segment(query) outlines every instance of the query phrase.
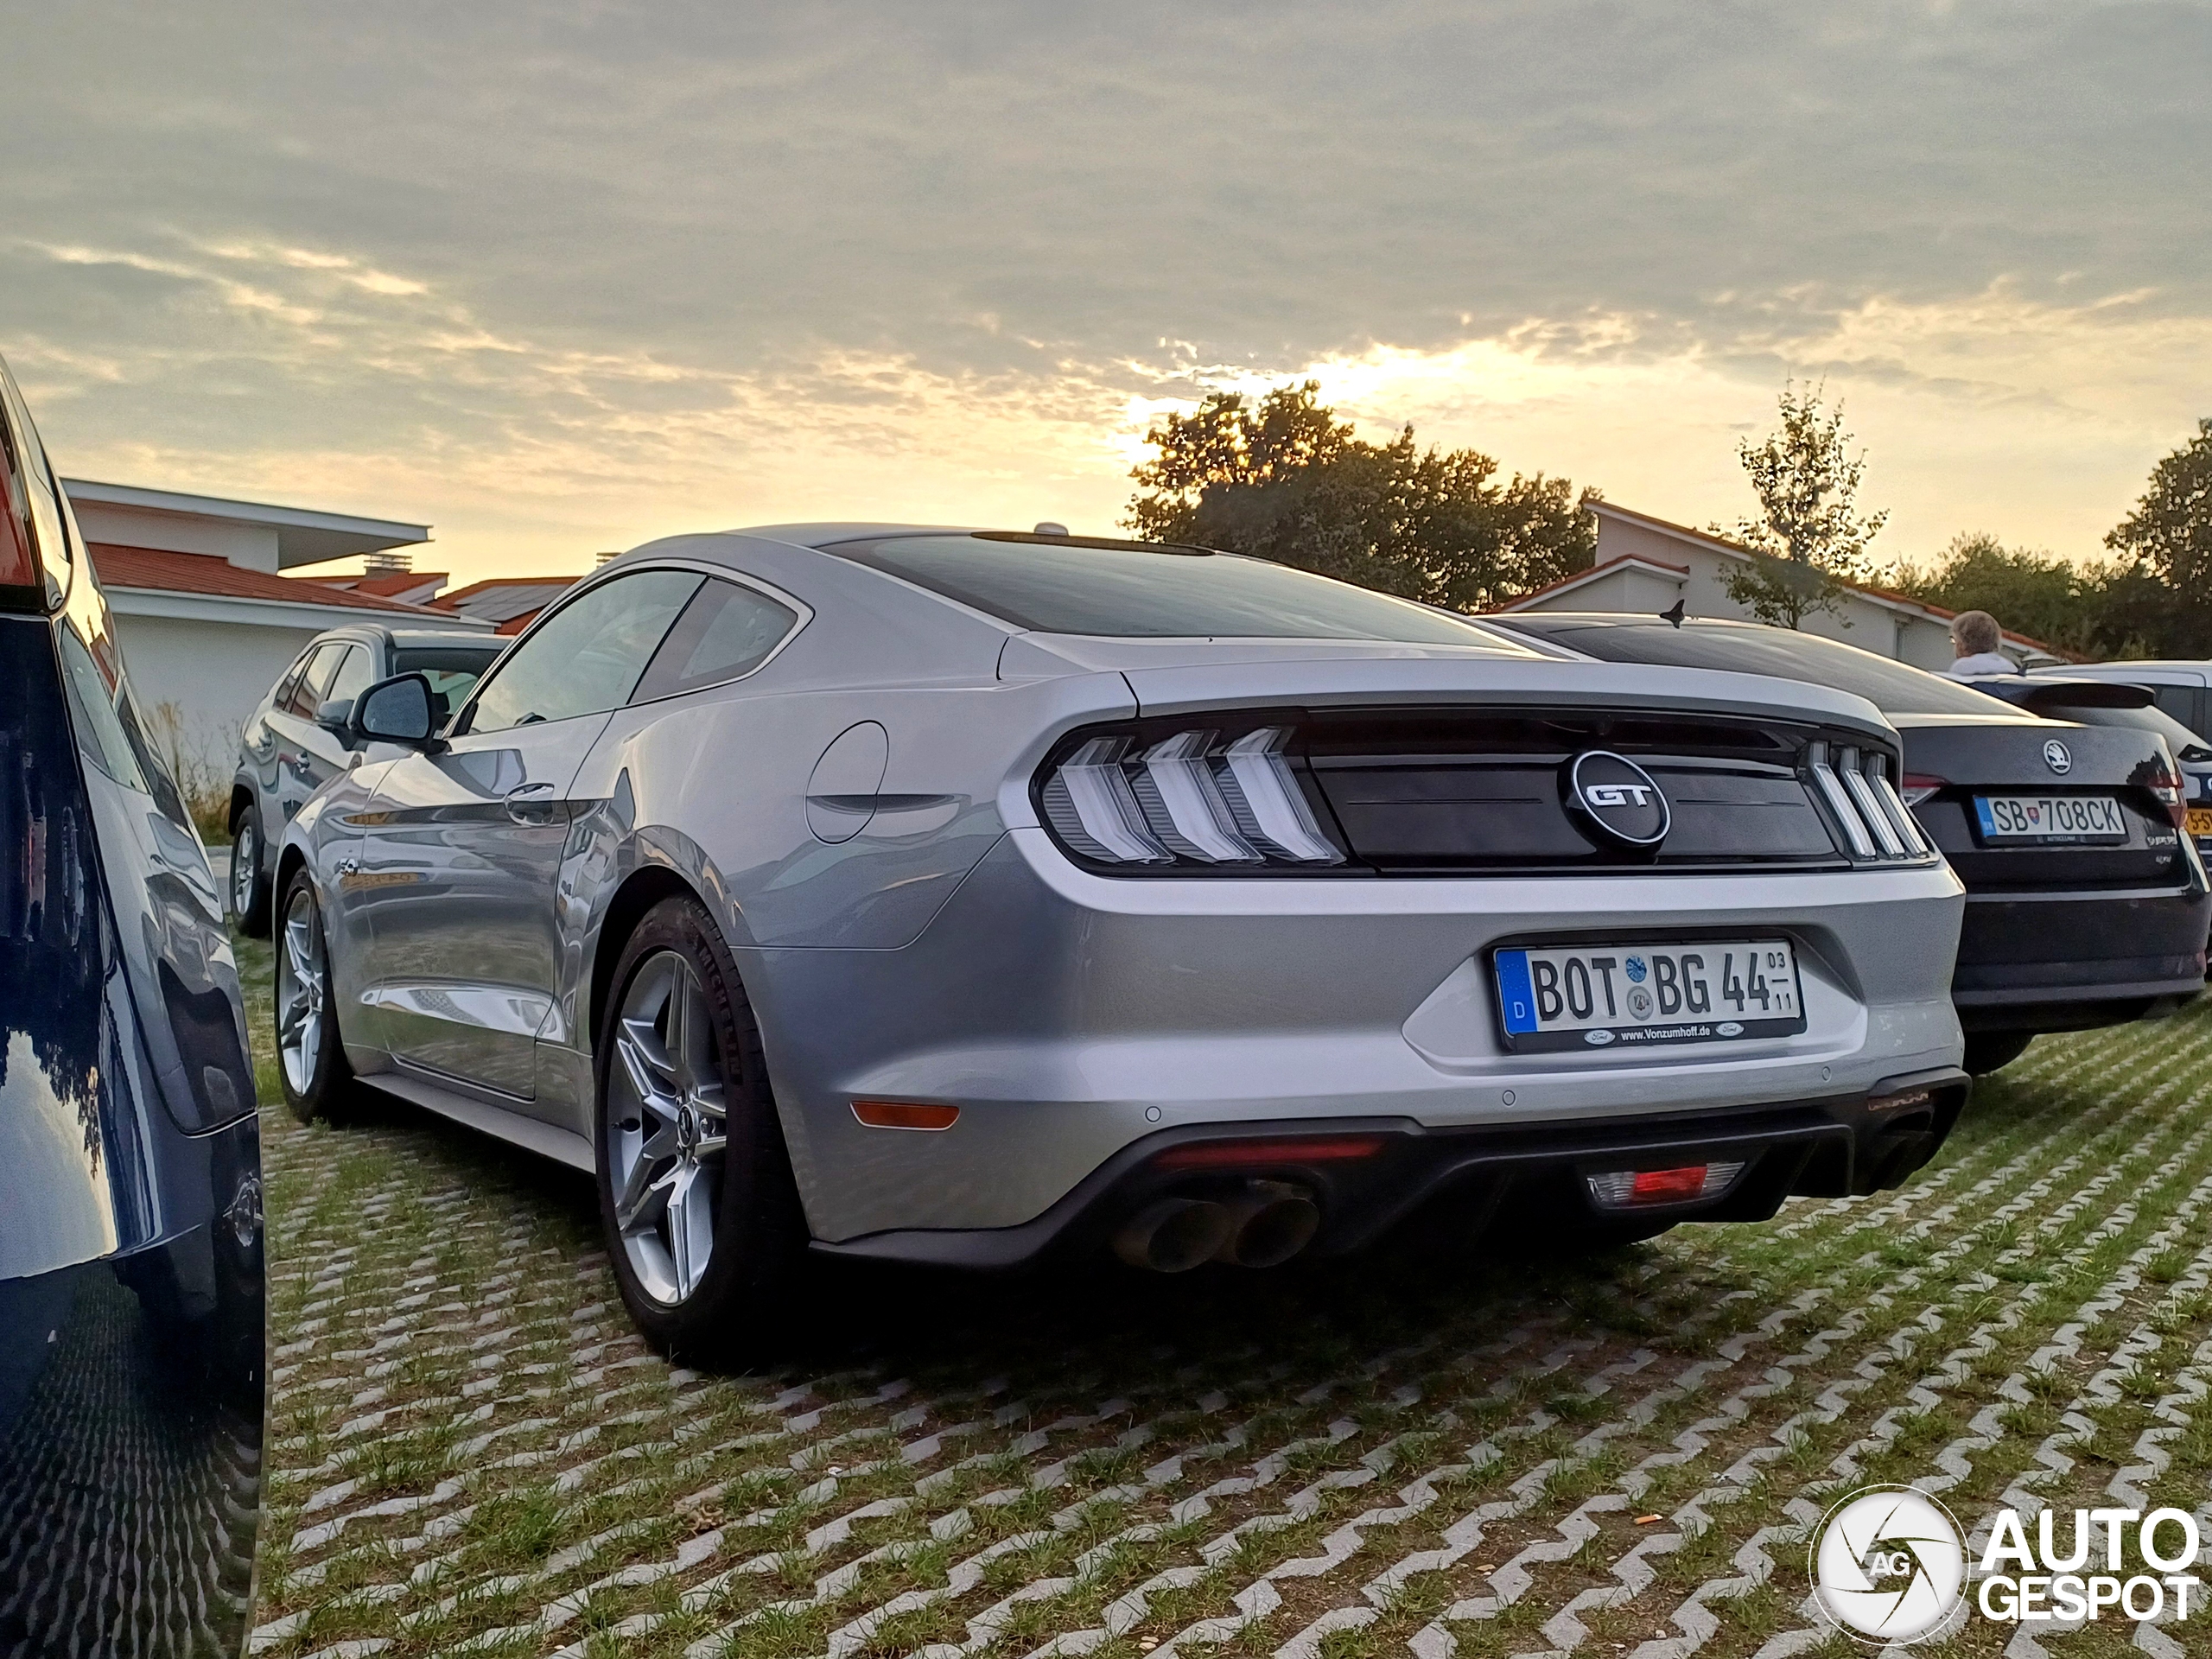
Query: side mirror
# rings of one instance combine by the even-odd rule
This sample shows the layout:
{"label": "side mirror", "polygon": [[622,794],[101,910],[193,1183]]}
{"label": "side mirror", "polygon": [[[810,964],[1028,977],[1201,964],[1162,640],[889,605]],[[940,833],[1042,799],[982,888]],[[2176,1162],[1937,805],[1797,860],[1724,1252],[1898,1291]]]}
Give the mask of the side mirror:
{"label": "side mirror", "polygon": [[350,727],[355,702],[351,697],[326,701],[318,706],[315,717],[315,724],[342,740],[350,736]]}
{"label": "side mirror", "polygon": [[368,688],[354,702],[349,724],[352,734],[368,741],[394,743],[417,749],[429,749],[435,744],[432,692],[426,677],[418,671],[393,677]]}

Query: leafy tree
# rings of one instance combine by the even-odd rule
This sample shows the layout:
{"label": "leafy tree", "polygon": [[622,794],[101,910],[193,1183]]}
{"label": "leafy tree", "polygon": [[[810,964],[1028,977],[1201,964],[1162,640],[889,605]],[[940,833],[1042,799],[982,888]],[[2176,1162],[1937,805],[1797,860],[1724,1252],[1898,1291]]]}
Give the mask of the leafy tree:
{"label": "leafy tree", "polygon": [[1957,536],[1931,569],[1900,564],[1889,575],[1890,585],[1908,596],[1954,610],[1982,609],[1995,616],[2002,625],[2065,652],[2091,658],[2161,655],[2175,611],[2172,594],[2149,566],[2116,562],[2069,563],[2050,553],[2022,548],[2007,549],[1986,531]]}
{"label": "leafy tree", "polygon": [[1886,511],[1860,514],[1856,503],[1864,467],[1864,454],[1850,454],[1841,401],[1829,412],[1822,404],[1823,383],[1802,392],[1789,381],[1778,398],[1782,426],[1758,445],[1739,441],[1738,455],[1761,505],[1760,515],[1738,520],[1733,537],[1758,556],[1747,565],[1731,564],[1723,575],[1729,594],[1764,622],[1796,628],[1815,611],[1840,612],[1844,582],[1866,581],[1871,571],[1866,546],[1886,522]]}
{"label": "leafy tree", "polygon": [[1319,383],[1275,388],[1254,404],[1240,393],[1211,393],[1189,415],[1171,414],[1146,436],[1154,455],[1132,471],[1139,487],[1124,523],[1148,539],[1212,546],[1271,559],[1421,601],[1465,611],[1483,609],[1590,566],[1595,556],[1596,524],[1583,508],[1596,492],[1576,494],[1567,479],[1516,475],[1501,484],[1494,460],[1471,449],[1417,448],[1410,425],[1385,444],[1368,443],[1319,399]]}
{"label": "leafy tree", "polygon": [[1890,584],[1907,596],[1956,611],[1980,609],[1996,617],[2002,626],[2057,647],[2086,654],[2094,650],[2098,620],[2094,603],[2107,572],[2103,567],[2079,568],[2039,550],[2005,548],[1995,536],[1976,531],[1955,537],[1934,567],[1926,570],[1900,563],[1891,575]]}
{"label": "leafy tree", "polygon": [[2166,609],[2156,621],[2158,643],[2169,654],[2191,656],[2212,655],[2212,419],[2201,419],[2196,437],[2158,462],[2146,491],[2132,514],[2105,537],[2107,545],[2164,588]]}

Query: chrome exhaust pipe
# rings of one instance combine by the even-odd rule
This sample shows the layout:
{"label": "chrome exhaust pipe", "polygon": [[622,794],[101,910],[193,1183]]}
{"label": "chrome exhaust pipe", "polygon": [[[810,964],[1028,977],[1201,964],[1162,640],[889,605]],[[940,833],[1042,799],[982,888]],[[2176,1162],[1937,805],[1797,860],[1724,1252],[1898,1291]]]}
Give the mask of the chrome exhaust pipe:
{"label": "chrome exhaust pipe", "polygon": [[1321,1221],[1319,1208],[1302,1189],[1277,1182],[1252,1182],[1243,1194],[1225,1207],[1230,1224],[1216,1259],[1243,1267],[1259,1268],[1280,1265],[1300,1253],[1314,1237]]}
{"label": "chrome exhaust pipe", "polygon": [[1229,1208],[1212,1201],[1170,1198],[1148,1206],[1126,1223],[1111,1241],[1116,1255],[1131,1266],[1165,1274],[1188,1271],[1218,1255],[1232,1235]]}

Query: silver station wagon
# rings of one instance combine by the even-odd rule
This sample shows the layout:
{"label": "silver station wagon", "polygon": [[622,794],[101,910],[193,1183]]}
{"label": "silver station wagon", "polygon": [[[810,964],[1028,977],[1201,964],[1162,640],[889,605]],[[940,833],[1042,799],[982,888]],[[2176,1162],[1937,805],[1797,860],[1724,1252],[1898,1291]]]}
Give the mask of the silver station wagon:
{"label": "silver station wagon", "polygon": [[404,673],[359,694],[346,733],[361,754],[296,813],[275,866],[281,1070],[296,1111],[339,1115],[367,1084],[595,1174],[622,1293],[649,1338],[689,1354],[756,1341],[808,1253],[985,1268],[1108,1253],[1156,1271],[1346,1253],[1414,1218],[1471,1241],[1502,1226],[1568,1243],[1645,1237],[1680,1221],[1764,1219],[1789,1195],[1866,1193],[1902,1181],[1942,1144],[1967,1090],[1948,989],[1962,891],[1897,798],[1898,736],[1863,699],[1812,685],[1726,673],[1570,660],[1455,616],[1265,562],[1196,549],[1037,533],[843,524],[675,537],[612,562],[532,625],[442,729],[424,678]]}

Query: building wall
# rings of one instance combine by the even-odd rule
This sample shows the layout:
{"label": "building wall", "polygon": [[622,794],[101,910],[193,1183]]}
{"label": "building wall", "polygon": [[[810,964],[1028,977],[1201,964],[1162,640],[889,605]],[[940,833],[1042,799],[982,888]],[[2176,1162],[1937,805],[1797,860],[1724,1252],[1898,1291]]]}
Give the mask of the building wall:
{"label": "building wall", "polygon": [[180,749],[188,758],[216,769],[225,781],[234,768],[243,721],[318,630],[118,613],[113,620],[127,670],[143,714],[157,728],[165,723],[161,704],[174,708]]}
{"label": "building wall", "polygon": [[86,542],[220,556],[238,567],[274,575],[279,572],[279,532],[273,526],[226,521],[213,518],[157,512],[99,503],[79,502],[73,498],[72,505]]}
{"label": "building wall", "polygon": [[[1537,603],[1538,609],[1660,612],[1682,596],[1689,614],[1751,620],[1748,610],[1728,595],[1724,572],[1738,562],[1726,555],[1632,523],[1601,518],[1598,561],[1632,555],[1688,569],[1688,575],[1666,587],[1648,572],[1620,573]],[[1839,613],[1818,612],[1804,619],[1803,631],[1940,672],[1952,662],[1948,625],[1936,619],[1904,613],[1861,595],[1847,596]]]}

